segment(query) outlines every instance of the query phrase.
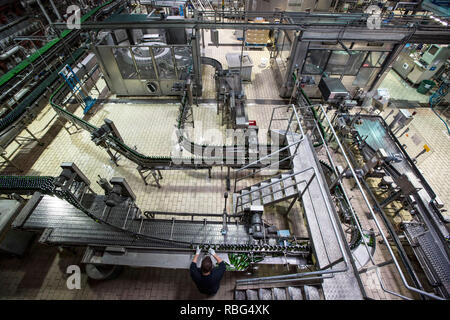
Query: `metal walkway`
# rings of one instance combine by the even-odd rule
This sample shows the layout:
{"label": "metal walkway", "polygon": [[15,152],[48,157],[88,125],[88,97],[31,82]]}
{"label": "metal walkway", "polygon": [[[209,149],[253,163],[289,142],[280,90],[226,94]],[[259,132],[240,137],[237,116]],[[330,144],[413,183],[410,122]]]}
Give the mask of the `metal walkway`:
{"label": "metal walkway", "polygon": [[[325,279],[322,286],[324,294],[325,300],[340,300],[349,299],[354,300],[363,299],[362,289],[350,261],[351,257],[346,241],[341,229],[339,220],[332,201],[321,167],[310,138],[306,136],[299,145],[298,149],[298,153],[293,159],[293,168],[294,172],[304,172],[295,176],[296,181],[304,191],[301,197],[301,202],[307,222],[314,253],[317,260],[317,266],[321,269],[328,269],[334,276]],[[289,146],[300,139],[302,135],[296,134],[288,134],[287,139]],[[311,178],[312,174],[316,174],[307,188],[304,188]],[[294,145],[290,150],[292,154],[296,152]]]}
{"label": "metal walkway", "polygon": [[[294,178],[295,173],[286,174],[281,174],[249,187],[240,190],[238,194],[233,194],[233,207],[236,213],[242,212],[246,209],[248,209],[253,205],[270,205],[296,197],[301,190],[299,190]],[[241,201],[237,203],[237,197],[241,198]]]}

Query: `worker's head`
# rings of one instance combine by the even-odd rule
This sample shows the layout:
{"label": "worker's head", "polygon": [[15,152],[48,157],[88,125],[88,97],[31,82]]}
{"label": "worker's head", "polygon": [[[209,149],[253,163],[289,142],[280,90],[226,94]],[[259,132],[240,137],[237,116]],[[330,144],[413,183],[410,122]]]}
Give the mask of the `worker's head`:
{"label": "worker's head", "polygon": [[206,256],[202,261],[201,267],[201,271],[203,275],[207,275],[211,272],[213,264],[211,258],[208,256]]}

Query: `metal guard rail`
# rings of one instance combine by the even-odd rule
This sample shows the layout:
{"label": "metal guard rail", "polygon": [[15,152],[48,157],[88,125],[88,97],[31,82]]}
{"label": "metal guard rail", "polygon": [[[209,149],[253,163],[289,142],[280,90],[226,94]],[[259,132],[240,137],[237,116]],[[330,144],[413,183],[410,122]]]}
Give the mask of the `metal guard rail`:
{"label": "metal guard rail", "polygon": [[[444,300],[443,298],[411,286],[408,284],[404,275],[395,256],[391,246],[385,235],[368,199],[366,194],[362,187],[358,177],[341,143],[339,138],[336,133],[332,124],[323,106],[319,105],[322,112],[324,116],[327,121],[334,138],[338,145],[341,153],[343,156],[351,172],[356,184],[362,195],[368,209],[373,219],[382,238],[388,249],[389,254],[390,254],[403,283],[408,290],[427,296],[434,299],[440,300]],[[406,299],[410,299],[401,295],[388,290],[384,286],[382,281],[380,281],[383,290],[389,293],[400,297]],[[352,209],[352,215],[354,215],[355,221],[359,231],[362,233],[362,229],[360,224],[358,220],[356,219],[356,215]],[[366,240],[363,236],[364,243],[372,262],[374,263],[373,257],[370,252],[367,246]],[[377,273],[377,277],[381,279],[379,272],[378,267],[375,269]],[[346,198],[348,196],[344,193]],[[334,170],[335,168],[334,164],[333,166]]]}
{"label": "metal guard rail", "polygon": [[[239,199],[241,199],[245,196],[250,196],[251,194],[281,182],[292,178],[299,174],[303,173],[312,169],[314,168],[309,168],[292,174],[287,177],[284,178],[271,183],[264,186],[255,190],[249,190],[249,192],[238,196],[236,202],[235,211],[237,214],[237,207],[239,206]],[[315,177],[315,173],[313,173],[311,177],[308,181],[306,180],[302,180],[292,185],[287,186],[284,186],[275,192],[279,192],[292,187],[297,186],[303,183],[307,183],[304,189],[301,193],[302,196],[306,190],[309,186],[312,181]],[[250,203],[254,200],[250,200],[246,202],[242,202],[240,205],[243,206],[248,203]],[[259,199],[263,199],[266,195],[261,195],[263,196]]]}

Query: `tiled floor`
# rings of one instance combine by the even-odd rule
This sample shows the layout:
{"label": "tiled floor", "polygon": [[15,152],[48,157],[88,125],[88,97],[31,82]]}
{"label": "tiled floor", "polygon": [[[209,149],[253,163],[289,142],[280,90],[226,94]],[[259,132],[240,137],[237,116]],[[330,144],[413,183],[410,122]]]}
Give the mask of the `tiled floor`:
{"label": "tiled floor", "polygon": [[[444,125],[434,113],[429,108],[421,108],[413,110],[417,112],[409,126],[409,131],[400,137],[399,141],[406,145],[406,150],[413,159],[422,151],[425,144],[429,146],[430,151],[420,155],[417,159],[417,167],[422,171],[424,176],[434,191],[445,204],[445,208],[450,208],[450,171],[448,167],[450,151],[450,137]],[[382,114],[384,118],[389,114],[390,110],[388,107]],[[392,121],[394,114],[385,119],[388,124]],[[398,136],[407,128],[403,128],[397,135]],[[448,211],[443,214],[450,215]]]}
{"label": "tiled floor", "polygon": [[[268,62],[265,67],[261,67],[261,63],[262,59],[269,59],[270,54],[266,47],[262,49],[244,49],[244,52],[248,54],[253,63],[252,74],[252,82],[243,84],[247,99],[280,99],[278,91],[278,87],[269,64]],[[241,46],[219,46],[218,48],[214,46],[208,46],[208,40],[204,49],[202,49],[203,54],[208,57],[212,57],[222,63],[224,69],[228,68],[226,54],[230,52],[240,54],[242,49]],[[204,94],[203,98],[215,98],[215,84],[213,80],[214,70],[211,66],[205,66],[203,75],[204,89]],[[239,44],[243,42],[237,40],[233,30],[220,30],[219,36],[221,43],[230,44]],[[205,30],[205,39],[210,40],[209,31]]]}
{"label": "tiled floor", "polygon": [[[59,166],[62,161],[74,161],[93,183],[100,174],[108,179],[114,176],[125,177],[136,194],[138,206],[147,210],[213,213],[221,213],[223,209],[223,194],[226,190],[225,181],[226,169],[214,168],[212,178],[208,178],[207,171],[163,171],[162,189],[158,189],[153,185],[145,186],[136,171],[136,165],[125,159],[121,159],[119,168],[111,162],[105,151],[94,145],[85,131],[69,135],[56,120],[49,123],[55,113],[48,105],[30,126],[30,130],[45,142],[45,146],[41,147],[34,143],[16,153],[13,160],[29,175],[58,175],[61,171]],[[119,279],[105,282],[95,282],[88,280],[84,272],[82,278],[82,290],[70,291],[66,288],[66,267],[71,264],[78,264],[81,258],[82,249],[75,255],[57,253],[57,249],[43,246],[35,243],[25,259],[19,260],[14,258],[0,257],[0,298],[15,299],[164,299],[202,298],[190,280],[188,270],[154,269],[126,269]],[[96,109],[89,122],[100,127],[105,117],[113,120],[128,145],[137,147],[140,152],[149,155],[170,155],[172,150],[171,140],[177,116],[178,104],[119,104],[107,103]],[[409,134],[399,139],[406,144],[411,156],[415,156],[426,142],[432,151],[418,158],[418,165],[443,202],[449,203],[450,187],[449,171],[447,167],[450,141],[443,126],[430,110],[420,108],[411,125]],[[245,86],[248,99],[263,98],[280,99],[270,69],[263,69],[258,66],[261,58],[268,56],[268,51],[249,51],[255,63],[253,81]],[[220,117],[216,115],[215,105],[203,104],[193,109],[197,130],[217,129]],[[267,129],[273,106],[248,104],[249,119],[256,120],[260,130],[260,141],[265,142],[264,129]],[[378,299],[393,299],[393,295],[385,294],[373,273],[369,272],[362,277],[369,296]],[[395,273],[392,264],[382,268],[381,275],[387,287],[391,290],[408,295]],[[235,280],[246,275],[227,272],[217,299],[231,299]],[[215,98],[212,68],[204,67],[205,98]],[[293,217],[286,224],[298,226],[297,235],[306,236],[306,229],[295,205]],[[361,222],[366,230],[373,227],[373,222],[366,217],[364,208],[360,207],[361,199],[355,198],[353,202],[356,210],[361,213]],[[207,56],[214,56],[226,66],[225,49],[208,46],[205,50]],[[389,258],[384,244],[379,244],[375,259],[377,263]],[[218,143],[202,135],[193,135],[195,142]],[[1,174],[15,173],[13,168],[8,167]],[[389,74],[386,81],[397,81],[396,77]],[[228,44],[233,42],[232,35],[226,33]],[[94,191],[101,192],[100,186],[93,184]],[[269,208],[273,216],[280,208]],[[218,130],[224,132],[223,126]],[[81,115],[79,108],[76,114]]]}
{"label": "tiled floor", "polygon": [[417,92],[417,87],[412,87],[411,83],[403,79],[392,69],[386,76],[378,88],[388,88],[391,99],[402,100],[414,101],[422,103],[427,103],[429,99],[429,95]]}

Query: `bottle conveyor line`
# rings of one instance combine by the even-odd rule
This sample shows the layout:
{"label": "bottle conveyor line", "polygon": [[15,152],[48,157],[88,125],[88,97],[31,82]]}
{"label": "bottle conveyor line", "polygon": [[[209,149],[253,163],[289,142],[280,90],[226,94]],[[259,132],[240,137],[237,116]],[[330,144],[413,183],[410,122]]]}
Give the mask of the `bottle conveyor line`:
{"label": "bottle conveyor line", "polygon": [[[84,193],[79,198],[67,188],[58,186],[54,177],[39,177],[27,176],[23,177],[9,176],[0,176],[0,191],[11,193],[26,194],[36,193],[30,206],[23,210],[19,215],[19,220],[26,222],[37,203],[41,203],[41,195],[54,196],[63,201],[54,201],[47,196],[37,212],[28,228],[51,228],[53,220],[57,221],[67,215],[69,219],[63,223],[63,228],[67,228],[75,213],[79,216],[83,214],[88,217],[94,222],[108,227],[114,231],[124,233],[135,239],[142,239],[150,243],[155,242],[164,244],[168,247],[181,248],[192,248],[197,245],[206,245],[215,247],[219,251],[235,251],[235,246],[243,245],[241,252],[263,252],[268,254],[279,253],[287,249],[283,246],[272,246],[255,244],[248,232],[248,226],[241,223],[227,223],[228,233],[222,234],[223,222],[213,223],[205,221],[185,221],[150,219],[145,217],[130,199],[124,198],[114,206],[108,208],[105,204],[108,197],[91,193]],[[309,255],[309,247],[306,245],[289,247],[290,254]],[[85,224],[86,220],[82,218],[81,225]],[[22,222],[16,224],[23,226]],[[71,227],[77,227],[73,223]],[[82,237],[77,241],[82,241]]]}
{"label": "bottle conveyor line", "polygon": [[443,221],[442,214],[431,205],[436,195],[397,139],[390,131],[382,117],[378,116],[358,114],[362,121],[360,125],[354,124],[355,134],[354,138],[358,143],[365,157],[369,158],[375,154],[375,150],[383,149],[390,155],[402,155],[401,161],[382,164],[385,170],[396,182],[401,175],[406,175],[417,188],[411,196],[415,199],[413,206],[416,210],[419,221],[403,224],[405,234],[418,259],[430,280],[435,286],[440,287],[445,291],[444,295],[448,295],[450,291],[450,271],[449,246],[445,239],[449,237],[449,231],[447,223]]}
{"label": "bottle conveyor line", "polygon": [[[179,143],[186,150],[192,152],[195,157],[146,156],[131,148],[117,138],[110,134],[105,137],[103,146],[108,149],[112,149],[144,169],[170,170],[183,169],[209,169],[214,166],[226,166],[234,168],[239,168],[257,160],[257,157],[250,159],[247,152],[248,148],[244,146],[227,146],[199,145],[188,140],[184,134],[184,129],[186,118],[186,114],[191,106],[189,103],[186,91],[181,100],[180,111],[177,126],[181,133],[179,137]],[[56,102],[57,97],[64,97],[67,90],[63,82],[52,95],[50,99],[51,105],[57,114],[71,123],[87,131],[92,135],[99,128],[69,112]],[[206,60],[219,70],[222,68],[220,64],[217,60],[208,57]],[[261,150],[265,150],[269,153],[273,151],[271,146],[260,146]],[[252,168],[259,168],[263,165],[256,162]],[[211,157],[198,157],[206,153],[211,153]],[[283,167],[288,168],[287,160],[285,163],[280,163]]]}

